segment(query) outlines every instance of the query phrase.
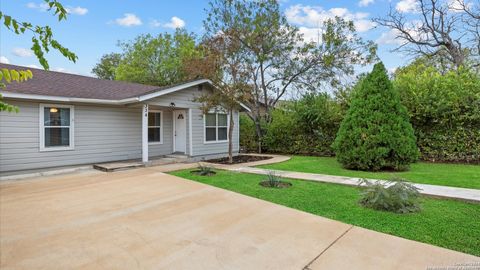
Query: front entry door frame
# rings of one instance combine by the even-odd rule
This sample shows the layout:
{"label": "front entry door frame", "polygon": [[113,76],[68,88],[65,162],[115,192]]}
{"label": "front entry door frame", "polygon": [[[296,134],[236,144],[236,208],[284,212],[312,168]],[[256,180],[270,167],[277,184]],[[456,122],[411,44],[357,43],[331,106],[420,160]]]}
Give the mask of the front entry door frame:
{"label": "front entry door frame", "polygon": [[[186,120],[186,110],[174,110],[172,116],[173,114],[173,152],[182,152],[186,154],[187,139]],[[183,114],[183,123],[184,131],[183,133],[184,137],[180,138],[181,135],[177,131],[177,124],[176,124],[179,113]],[[177,149],[177,140],[181,140],[184,141],[184,145],[183,149]],[[176,136],[179,135],[180,135],[180,136]]]}

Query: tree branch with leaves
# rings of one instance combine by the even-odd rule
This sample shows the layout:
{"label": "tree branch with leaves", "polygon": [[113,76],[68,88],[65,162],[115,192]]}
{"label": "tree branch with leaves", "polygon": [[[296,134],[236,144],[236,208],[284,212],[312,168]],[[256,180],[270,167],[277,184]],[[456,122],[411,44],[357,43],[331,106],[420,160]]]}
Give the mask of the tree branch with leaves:
{"label": "tree branch with leaves", "polygon": [[[17,35],[24,35],[28,33],[32,34],[32,50],[44,69],[49,70],[48,60],[43,55],[53,49],[59,52],[70,61],[75,62],[79,58],[67,48],[61,45],[57,40],[53,38],[53,32],[49,26],[44,26],[34,25],[30,22],[20,21],[0,11],[0,22],[3,22],[4,27]],[[16,82],[22,82],[32,78],[33,76],[31,70],[13,70],[4,68],[0,74],[0,88],[5,88],[7,83]],[[53,11],[55,16],[57,16],[59,21],[66,20],[67,18],[67,12],[61,3],[56,0],[45,0],[45,2],[49,7],[48,11]],[[2,101],[2,97],[0,93],[0,111],[18,112],[18,108]]]}

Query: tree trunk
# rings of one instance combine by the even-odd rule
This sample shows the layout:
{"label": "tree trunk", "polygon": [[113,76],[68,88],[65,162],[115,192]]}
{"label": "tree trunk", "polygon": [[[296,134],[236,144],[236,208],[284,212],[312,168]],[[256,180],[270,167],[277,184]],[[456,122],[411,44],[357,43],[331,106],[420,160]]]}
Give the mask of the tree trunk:
{"label": "tree trunk", "polygon": [[233,139],[232,141],[233,136],[234,124],[233,114],[233,110],[230,110],[229,116],[230,114],[230,121],[229,119],[230,125],[229,123],[228,141],[228,157],[229,159],[228,161],[231,165],[233,162]]}

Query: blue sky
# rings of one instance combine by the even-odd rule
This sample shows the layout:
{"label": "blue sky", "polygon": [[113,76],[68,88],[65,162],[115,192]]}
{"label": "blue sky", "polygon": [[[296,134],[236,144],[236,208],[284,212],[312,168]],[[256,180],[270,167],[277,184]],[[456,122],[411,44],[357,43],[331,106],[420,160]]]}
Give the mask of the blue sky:
{"label": "blue sky", "polygon": [[[117,42],[133,39],[137,35],[145,33],[155,34],[174,31],[175,27],[183,27],[192,32],[202,35],[202,21],[206,16],[204,9],[209,5],[207,0],[177,0],[141,1],[125,0],[109,1],[105,0],[61,1],[70,13],[66,21],[58,22],[56,18],[46,11],[42,0],[30,1],[14,0],[16,1],[2,1],[0,7],[3,12],[16,18],[21,21],[25,20],[40,25],[51,25],[55,38],[79,56],[77,63],[70,62],[56,52],[46,55],[52,70],[69,72],[91,76],[91,69],[103,54],[118,51]],[[281,8],[291,23],[298,26],[307,38],[317,33],[316,28],[322,20],[331,16],[338,15],[354,21],[362,37],[370,40],[377,41],[379,48],[379,55],[381,59],[390,70],[407,63],[409,59],[399,53],[391,52],[395,45],[392,35],[387,29],[376,27],[369,19],[386,14],[391,6],[402,12],[408,13],[414,5],[414,0],[328,0],[281,0]],[[40,66],[37,60],[30,51],[31,43],[31,36],[18,36],[8,31],[3,26],[0,31],[0,55],[2,62],[33,67]]]}

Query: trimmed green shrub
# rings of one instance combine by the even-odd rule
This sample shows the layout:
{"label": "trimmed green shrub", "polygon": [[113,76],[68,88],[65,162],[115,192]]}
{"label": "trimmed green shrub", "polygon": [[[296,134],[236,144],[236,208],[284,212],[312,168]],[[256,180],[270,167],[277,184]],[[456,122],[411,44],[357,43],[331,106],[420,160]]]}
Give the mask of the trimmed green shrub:
{"label": "trimmed green shrub", "polygon": [[407,107],[417,140],[417,144],[421,154],[421,159],[436,162],[451,162],[480,163],[480,75],[464,69],[454,71],[442,72],[433,67],[425,65],[420,59],[407,66],[400,69],[395,73],[394,86],[399,93],[403,104]]}
{"label": "trimmed green shrub", "polygon": [[330,156],[335,155],[331,147],[343,116],[342,108],[339,103],[326,93],[320,93],[318,94],[308,94],[299,100],[288,103],[272,112],[272,122],[266,126],[266,133],[264,137],[263,144],[266,151],[278,153],[315,155]]}
{"label": "trimmed green shrub", "polygon": [[388,211],[396,213],[406,213],[417,212],[421,210],[419,189],[402,179],[398,178],[395,178],[385,183],[383,182],[372,182],[365,179],[362,179],[359,184],[362,188],[360,204],[368,208],[379,210]]}
{"label": "trimmed green shrub", "polygon": [[253,121],[246,115],[244,114],[240,114],[239,124],[240,126],[240,143],[241,151],[244,152],[256,152],[258,147],[257,146],[257,137],[255,129],[255,125]]}
{"label": "trimmed green shrub", "polygon": [[384,169],[403,170],[407,169],[410,163],[415,162],[418,157],[418,151],[412,126],[409,121],[407,111],[400,101],[399,95],[393,88],[383,63],[377,63],[374,67],[372,72],[361,81],[359,87],[353,94],[350,107],[342,122],[333,146],[338,160],[345,168],[352,169],[376,171]]}

